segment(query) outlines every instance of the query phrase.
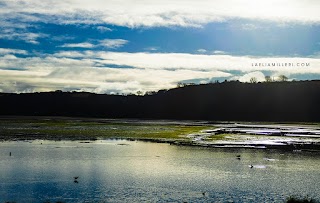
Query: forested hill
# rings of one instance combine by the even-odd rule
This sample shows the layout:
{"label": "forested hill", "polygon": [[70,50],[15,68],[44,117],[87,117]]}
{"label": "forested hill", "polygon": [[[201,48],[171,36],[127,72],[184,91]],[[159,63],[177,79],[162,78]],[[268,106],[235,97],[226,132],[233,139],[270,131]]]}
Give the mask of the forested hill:
{"label": "forested hill", "polygon": [[151,95],[138,96],[134,95],[123,96],[121,95],[108,95],[79,92],[63,92],[59,91],[53,92],[16,94],[6,93],[0,93],[0,115],[61,116],[97,117],[110,118],[132,118],[155,119],[180,119],[230,121],[283,121],[316,122],[320,122],[320,81],[296,81],[294,82],[275,82],[253,83],[227,82],[202,85],[191,85],[183,87],[171,89],[166,91],[162,90]]}

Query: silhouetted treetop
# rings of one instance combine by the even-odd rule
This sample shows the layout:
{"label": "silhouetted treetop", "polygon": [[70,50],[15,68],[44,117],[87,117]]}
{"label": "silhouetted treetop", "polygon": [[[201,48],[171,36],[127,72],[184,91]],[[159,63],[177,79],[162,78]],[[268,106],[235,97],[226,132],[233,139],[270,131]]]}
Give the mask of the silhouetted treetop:
{"label": "silhouetted treetop", "polygon": [[141,91],[138,95],[117,95],[97,94],[85,92],[66,92],[58,91],[54,92],[32,93],[19,94],[7,93],[0,93],[0,115],[63,116],[99,117],[108,118],[132,118],[155,119],[189,119],[239,121],[285,121],[316,122],[320,122],[320,81],[297,81],[283,82],[242,83],[238,81],[227,81],[219,83],[180,86],[169,90],[161,90],[157,92],[147,92],[144,96]]}

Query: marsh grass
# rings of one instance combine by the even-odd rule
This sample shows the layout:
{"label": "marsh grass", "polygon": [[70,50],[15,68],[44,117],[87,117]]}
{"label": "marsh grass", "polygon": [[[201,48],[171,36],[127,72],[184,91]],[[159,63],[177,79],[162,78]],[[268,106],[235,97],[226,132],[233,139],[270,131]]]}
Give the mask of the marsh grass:
{"label": "marsh grass", "polygon": [[0,127],[0,134],[2,139],[12,137],[29,139],[28,138],[34,139],[38,137],[39,139],[44,138],[54,138],[56,137],[60,139],[66,138],[70,139],[80,137],[85,137],[89,139],[104,138],[143,138],[176,139],[187,139],[185,135],[196,133],[209,128],[208,126],[190,125],[166,124],[143,123],[133,122],[121,122],[117,121],[101,122],[90,121],[90,122],[78,120],[77,121],[73,120],[2,120]]}
{"label": "marsh grass", "polygon": [[226,138],[226,137],[230,136],[234,136],[234,134],[215,134],[217,135],[212,135],[206,138],[205,140],[208,141],[225,140]]}

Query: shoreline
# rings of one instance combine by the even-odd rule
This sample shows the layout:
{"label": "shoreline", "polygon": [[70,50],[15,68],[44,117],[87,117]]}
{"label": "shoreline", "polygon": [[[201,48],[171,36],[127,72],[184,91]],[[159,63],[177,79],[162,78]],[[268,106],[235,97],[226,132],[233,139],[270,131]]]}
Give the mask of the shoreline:
{"label": "shoreline", "polygon": [[[223,122],[201,121],[159,120],[117,119],[85,118],[72,117],[24,116],[0,116],[0,142],[41,140],[64,141],[80,141],[111,140],[119,140],[138,141],[158,143],[167,143],[171,145],[210,148],[228,148],[233,149],[237,148],[264,149],[277,149],[289,151],[305,151],[320,152],[320,128],[319,124],[309,123],[290,123],[242,122]],[[285,137],[284,133],[290,133]],[[265,135],[266,132],[271,134]],[[291,133],[299,133],[297,135]]]}
{"label": "shoreline", "polygon": [[10,137],[7,139],[3,139],[3,137],[0,137],[0,143],[26,141],[24,142],[40,140],[49,141],[72,141],[77,142],[84,143],[92,141],[107,140],[116,140],[137,141],[142,142],[161,143],[165,143],[170,145],[181,146],[194,147],[198,147],[212,149],[222,148],[225,149],[243,149],[264,150],[279,150],[297,152],[309,152],[320,153],[320,145],[316,144],[298,144],[276,145],[254,144],[237,144],[233,143],[223,144],[213,144],[199,143],[190,141],[174,139],[150,138],[124,138],[126,137],[120,138],[115,137],[113,138],[102,138],[76,137],[68,138],[64,137],[63,139],[55,137],[32,137],[28,136],[23,138],[21,137]]}

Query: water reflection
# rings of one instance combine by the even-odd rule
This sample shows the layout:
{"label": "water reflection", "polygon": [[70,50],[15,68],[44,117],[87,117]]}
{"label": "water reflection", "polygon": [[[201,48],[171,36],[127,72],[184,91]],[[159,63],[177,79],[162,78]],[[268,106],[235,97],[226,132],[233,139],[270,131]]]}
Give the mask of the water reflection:
{"label": "water reflection", "polygon": [[[266,202],[281,201],[291,195],[299,195],[312,197],[320,199],[319,192],[320,173],[319,169],[320,155],[303,152],[297,153],[269,150],[231,149],[211,149],[191,147],[172,146],[167,144],[121,141],[97,141],[87,143],[60,141],[11,142],[0,143],[0,158],[1,162],[0,175],[0,201],[33,202],[55,201],[72,202],[96,201],[109,202],[165,202],[169,201],[188,202],[228,201],[241,202]],[[78,177],[76,184],[74,177]],[[236,157],[240,155],[240,160]]]}

